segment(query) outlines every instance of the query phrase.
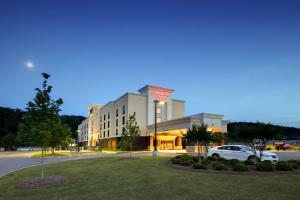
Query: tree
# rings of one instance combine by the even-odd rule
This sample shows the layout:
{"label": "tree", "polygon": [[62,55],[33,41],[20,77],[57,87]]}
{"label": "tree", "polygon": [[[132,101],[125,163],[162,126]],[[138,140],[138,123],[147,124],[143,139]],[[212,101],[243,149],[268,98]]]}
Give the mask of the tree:
{"label": "tree", "polygon": [[125,145],[127,144],[129,146],[130,150],[130,160],[132,157],[131,153],[132,155],[133,144],[136,139],[140,134],[140,130],[138,125],[137,124],[136,120],[135,113],[133,115],[129,115],[129,119],[126,122],[126,124],[122,133],[122,138],[121,142]]}
{"label": "tree", "polygon": [[[269,139],[273,139],[276,135],[276,131],[274,126],[270,124],[258,123],[254,124],[256,125],[250,126],[243,124],[237,125],[234,129],[234,134],[239,138],[248,143],[249,147],[250,145],[254,154],[254,160],[252,161],[256,162],[258,160],[260,161],[261,159],[266,146],[266,141]],[[257,156],[257,153],[256,149],[257,145],[259,148],[259,156]]]}
{"label": "tree", "polygon": [[63,100],[60,98],[56,100],[52,100],[50,94],[52,90],[52,86],[48,85],[48,78],[51,76],[43,72],[42,74],[44,80],[41,88],[36,88],[37,93],[33,101],[29,101],[26,108],[26,114],[24,115],[22,123],[19,124],[18,140],[24,144],[30,146],[37,146],[41,147],[42,151],[41,168],[41,178],[45,177],[44,176],[44,171],[43,167],[44,159],[44,152],[48,146],[53,148],[56,146],[61,145],[70,137],[71,133],[69,128],[61,122],[59,115],[60,109],[59,107],[63,104]]}
{"label": "tree", "polygon": [[[201,163],[201,157],[203,146],[205,146],[205,148],[213,142],[219,142],[223,139],[222,138],[221,134],[212,132],[207,130],[207,125],[203,124],[200,125],[194,124],[190,130],[189,128],[186,134],[186,137],[189,142],[196,143],[198,152],[198,162]],[[207,154],[207,148],[205,151],[205,158]]]}

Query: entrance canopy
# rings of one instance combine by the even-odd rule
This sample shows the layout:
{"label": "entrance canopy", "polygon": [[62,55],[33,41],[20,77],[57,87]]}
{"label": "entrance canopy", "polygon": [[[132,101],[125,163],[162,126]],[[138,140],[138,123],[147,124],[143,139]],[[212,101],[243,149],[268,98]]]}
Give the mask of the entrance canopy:
{"label": "entrance canopy", "polygon": [[[204,113],[200,113],[202,114],[193,115],[182,118],[175,119],[161,122],[157,124],[157,133],[160,134],[165,133],[165,135],[172,135],[176,136],[184,134],[190,128],[192,128],[193,124],[206,124],[210,130],[214,130],[215,132],[219,132],[226,133],[227,131],[227,127],[228,121],[223,120],[223,115],[212,114]],[[149,135],[153,135],[155,130],[154,131],[155,127],[154,124],[147,126]]]}

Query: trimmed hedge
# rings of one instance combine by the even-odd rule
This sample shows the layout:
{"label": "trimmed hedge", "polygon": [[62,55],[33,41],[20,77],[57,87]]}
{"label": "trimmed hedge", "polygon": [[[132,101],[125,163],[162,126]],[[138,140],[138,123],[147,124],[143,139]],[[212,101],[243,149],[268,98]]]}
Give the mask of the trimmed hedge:
{"label": "trimmed hedge", "polygon": [[276,163],[276,170],[283,171],[291,171],[293,168],[292,164],[287,162],[279,161],[281,162]]}
{"label": "trimmed hedge", "polygon": [[222,163],[215,163],[213,166],[215,170],[222,171],[223,170],[227,170],[227,167]]}
{"label": "trimmed hedge", "polygon": [[272,162],[266,161],[265,161],[258,163],[256,166],[256,170],[259,171],[274,171],[274,164]]}
{"label": "trimmed hedge", "polygon": [[228,161],[229,165],[231,165],[233,167],[238,164],[240,163],[240,161],[236,159],[232,159]]}
{"label": "trimmed hedge", "polygon": [[254,165],[255,164],[254,161],[251,160],[247,160],[243,162],[247,165]]}
{"label": "trimmed hedge", "polygon": [[200,163],[202,164],[198,163],[194,163],[193,166],[194,169],[207,169],[207,165]]}
{"label": "trimmed hedge", "polygon": [[234,171],[238,171],[242,172],[247,171],[249,170],[247,165],[243,163],[240,163],[236,164],[233,168]]}

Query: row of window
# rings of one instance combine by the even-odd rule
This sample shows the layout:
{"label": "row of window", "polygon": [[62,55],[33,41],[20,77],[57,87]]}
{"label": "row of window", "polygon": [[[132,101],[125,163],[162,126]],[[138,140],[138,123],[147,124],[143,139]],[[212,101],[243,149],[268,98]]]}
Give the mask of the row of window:
{"label": "row of window", "polygon": [[[125,105],[123,105],[122,110],[122,114],[125,114]],[[119,115],[119,112],[117,108],[116,110],[116,117],[120,116]],[[108,112],[107,115],[107,119],[110,119],[110,112]],[[106,116],[104,113],[103,118],[104,122],[106,120]],[[100,116],[100,122],[102,122],[102,116]]]}
{"label": "row of window", "polygon": [[[125,116],[123,116],[122,119],[122,124],[125,125]],[[110,128],[110,121],[107,121],[107,128]],[[106,129],[106,124],[104,121],[103,125],[103,129]],[[116,119],[116,127],[118,127],[118,119]],[[102,122],[100,125],[100,130],[102,130]]]}
{"label": "row of window", "polygon": [[[106,131],[108,132],[104,131],[103,132],[103,138],[108,137],[110,137],[110,131],[108,130]],[[119,135],[118,130],[117,128],[115,134],[116,132],[116,136],[118,136]],[[123,126],[122,130],[122,134],[125,130],[125,129]],[[102,132],[100,132],[100,138],[102,133]],[[106,134],[107,132],[107,136]]]}

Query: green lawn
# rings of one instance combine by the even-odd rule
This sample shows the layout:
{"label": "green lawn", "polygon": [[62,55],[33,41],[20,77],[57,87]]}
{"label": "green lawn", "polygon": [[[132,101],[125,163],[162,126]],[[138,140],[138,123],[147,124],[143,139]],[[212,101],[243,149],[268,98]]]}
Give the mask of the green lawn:
{"label": "green lawn", "polygon": [[161,158],[157,160],[153,160],[149,157],[145,157],[137,160],[121,160],[116,157],[111,158],[99,158],[62,162],[45,166],[46,175],[64,175],[70,177],[70,183],[62,186],[44,189],[22,190],[15,189],[15,183],[18,181],[28,179],[39,175],[39,167],[33,167],[16,172],[0,178],[0,199],[6,200],[13,199],[43,200],[56,199],[84,200],[91,199],[140,199],[144,200],[149,199],[176,199],[180,200],[189,199],[214,199],[218,200],[222,199],[259,199],[268,200],[266,199],[279,200],[300,199],[300,173],[295,174],[259,176],[251,176],[208,174],[182,170],[171,168],[166,165],[167,158]]}

